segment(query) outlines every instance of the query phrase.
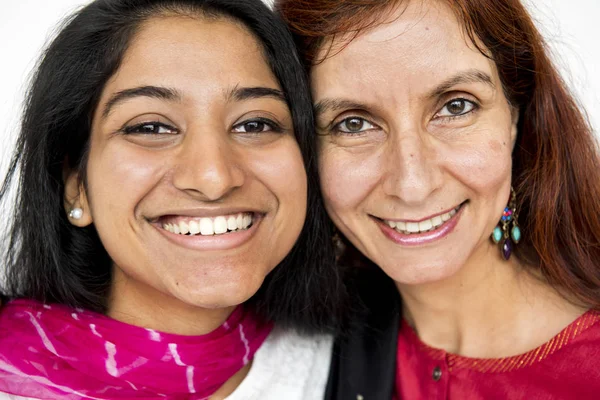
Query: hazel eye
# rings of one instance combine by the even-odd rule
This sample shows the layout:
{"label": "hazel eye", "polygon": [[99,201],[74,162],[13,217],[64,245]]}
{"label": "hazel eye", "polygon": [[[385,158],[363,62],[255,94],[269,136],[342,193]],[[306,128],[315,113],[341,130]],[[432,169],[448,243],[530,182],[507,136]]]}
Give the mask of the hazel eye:
{"label": "hazel eye", "polygon": [[375,125],[369,122],[365,119],[360,117],[348,117],[343,120],[335,125],[334,129],[342,133],[347,133],[351,134],[356,133],[360,133],[368,130],[375,129]]}
{"label": "hazel eye", "polygon": [[232,131],[239,133],[258,133],[275,131],[277,132],[281,130],[276,123],[272,121],[264,119],[254,119],[252,120],[248,120],[234,126]]}
{"label": "hazel eye", "polygon": [[177,129],[171,126],[158,122],[146,122],[137,124],[123,128],[123,132],[127,134],[176,134],[180,132]]}
{"label": "hazel eye", "polygon": [[464,115],[476,109],[477,105],[473,102],[466,99],[461,98],[457,98],[450,101],[445,104],[442,108],[436,115],[436,117],[455,117],[459,116]]}

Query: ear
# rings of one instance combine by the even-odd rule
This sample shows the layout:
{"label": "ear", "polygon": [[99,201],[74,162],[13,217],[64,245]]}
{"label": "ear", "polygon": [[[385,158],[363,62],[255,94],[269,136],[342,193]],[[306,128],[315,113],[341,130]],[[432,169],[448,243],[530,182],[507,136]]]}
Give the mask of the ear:
{"label": "ear", "polygon": [[[65,184],[64,193],[63,204],[70,223],[75,226],[80,227],[84,227],[90,225],[93,221],[86,192],[83,184],[83,180],[80,177],[79,171],[74,170],[70,170],[64,172],[64,180]],[[80,218],[75,218],[71,215],[71,211],[78,208],[81,209],[82,213]]]}
{"label": "ear", "polygon": [[511,107],[511,141],[513,151],[515,149],[514,148],[518,134],[518,130],[517,126],[519,121],[520,113],[519,109],[515,107]]}

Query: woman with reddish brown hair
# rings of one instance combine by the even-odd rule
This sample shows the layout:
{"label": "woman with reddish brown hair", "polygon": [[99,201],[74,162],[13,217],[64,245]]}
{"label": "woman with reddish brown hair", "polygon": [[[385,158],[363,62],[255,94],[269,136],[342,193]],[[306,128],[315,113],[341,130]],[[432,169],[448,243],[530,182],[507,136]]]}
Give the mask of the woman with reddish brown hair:
{"label": "woman with reddish brown hair", "polygon": [[356,249],[365,256],[366,268],[357,268],[358,293],[367,311],[356,320],[356,329],[337,340],[327,395],[332,399],[596,399],[600,390],[600,191],[598,148],[589,124],[548,57],[545,44],[520,0],[393,1],[281,0],[276,6],[291,27],[310,73],[317,120],[320,173],[327,208],[347,247],[341,265],[357,264]]}

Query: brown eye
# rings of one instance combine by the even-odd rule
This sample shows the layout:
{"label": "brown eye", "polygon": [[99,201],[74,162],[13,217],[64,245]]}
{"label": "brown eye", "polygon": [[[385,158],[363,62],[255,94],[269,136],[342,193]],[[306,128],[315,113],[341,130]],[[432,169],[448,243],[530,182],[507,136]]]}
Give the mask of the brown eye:
{"label": "brown eye", "polygon": [[123,130],[124,133],[129,134],[177,134],[179,130],[163,123],[157,122],[146,122],[126,127]]}
{"label": "brown eye", "polygon": [[446,103],[442,109],[437,113],[436,117],[456,117],[464,115],[476,109],[477,105],[473,102],[469,100],[461,98],[457,98],[450,101]]}
{"label": "brown eye", "polygon": [[362,118],[358,117],[348,117],[336,125],[337,131],[344,133],[360,133],[375,128],[375,126],[366,120]]}
{"label": "brown eye", "polygon": [[239,133],[251,133],[276,132],[281,132],[281,127],[273,121],[265,119],[253,119],[238,124],[233,127],[233,131]]}
{"label": "brown eye", "polygon": [[252,122],[245,123],[244,126],[245,131],[249,133],[254,133],[261,132],[265,130],[266,124],[262,122],[258,121],[250,121]]}
{"label": "brown eye", "polygon": [[359,118],[352,118],[345,121],[345,126],[349,132],[355,132],[359,131],[363,128],[364,124],[364,120],[363,120]]}
{"label": "brown eye", "polygon": [[452,114],[457,115],[461,115],[464,111],[466,107],[466,102],[463,100],[454,100],[447,104],[448,111]]}

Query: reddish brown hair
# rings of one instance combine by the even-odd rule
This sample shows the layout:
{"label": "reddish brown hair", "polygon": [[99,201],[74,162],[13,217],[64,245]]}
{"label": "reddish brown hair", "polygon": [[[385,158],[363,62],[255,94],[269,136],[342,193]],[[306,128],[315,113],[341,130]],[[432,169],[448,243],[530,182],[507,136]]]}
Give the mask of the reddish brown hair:
{"label": "reddish brown hair", "polygon": [[[570,93],[548,56],[545,44],[526,9],[519,0],[447,0],[473,43],[481,43],[485,47],[480,50],[495,61],[507,98],[520,112],[519,133],[513,155],[513,182],[520,207],[519,221],[525,235],[517,248],[519,258],[531,266],[538,266],[546,280],[574,301],[600,309],[600,163],[597,144],[586,117]],[[390,15],[403,1],[369,0],[279,0],[277,8],[292,30],[307,68],[314,64],[323,44],[330,39],[348,37],[346,43],[364,31],[388,19]]]}

